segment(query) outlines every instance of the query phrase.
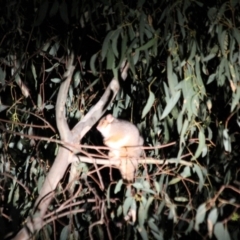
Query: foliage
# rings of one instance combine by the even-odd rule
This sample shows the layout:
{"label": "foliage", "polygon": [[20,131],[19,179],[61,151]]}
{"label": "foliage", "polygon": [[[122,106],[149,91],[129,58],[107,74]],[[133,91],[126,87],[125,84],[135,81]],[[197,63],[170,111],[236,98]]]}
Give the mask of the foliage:
{"label": "foliage", "polygon": [[[153,147],[146,150],[147,156],[166,160],[165,164],[159,165],[152,164],[139,166],[135,183],[132,185],[136,193],[134,198],[116,170],[108,177],[109,169],[102,169],[102,174],[105,188],[101,189],[98,184],[99,180],[92,166],[80,162],[78,169],[80,177],[76,183],[74,195],[69,194],[67,182],[68,172],[57,189],[55,200],[51,205],[45,228],[38,235],[39,239],[52,239],[54,234],[62,239],[86,237],[99,238],[128,239],[132,236],[148,239],[181,239],[192,238],[239,239],[239,184],[240,180],[239,145],[240,54],[239,1],[228,1],[206,2],[185,0],[179,1],[139,1],[128,3],[124,1],[73,1],[69,3],[62,1],[41,1],[12,2],[5,1],[1,8],[0,48],[1,60],[0,72],[1,100],[0,110],[1,132],[0,139],[1,155],[0,170],[2,214],[0,218],[0,236],[19,230],[21,224],[28,215],[45,177],[46,172],[53,161],[57,151],[57,132],[54,107],[59,86],[64,79],[65,56],[71,51],[76,55],[76,68],[66,104],[66,116],[71,127],[80,120],[99,99],[112,76],[116,76],[122,61],[126,58],[130,66],[130,76],[122,85],[122,89],[111,107],[113,115],[131,120],[138,125],[145,140],[145,146]],[[100,145],[99,135],[93,128],[84,139],[82,145]],[[161,145],[175,141],[174,147],[160,148]]]}

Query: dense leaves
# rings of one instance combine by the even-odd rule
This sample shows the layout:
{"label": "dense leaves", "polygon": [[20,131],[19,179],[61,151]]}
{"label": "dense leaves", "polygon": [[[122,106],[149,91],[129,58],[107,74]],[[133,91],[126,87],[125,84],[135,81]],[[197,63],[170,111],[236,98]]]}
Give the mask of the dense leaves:
{"label": "dense leaves", "polygon": [[[37,0],[35,1],[6,1],[1,5],[0,37],[0,97],[0,160],[1,202],[0,235],[4,236],[16,232],[29,214],[58,149],[58,132],[55,119],[55,104],[59,87],[64,78],[66,56],[74,52],[76,69],[69,89],[65,112],[70,126],[78,122],[100,98],[112,77],[117,77],[122,62],[126,59],[130,67],[129,74],[110,110],[114,116],[131,120],[139,127],[145,140],[146,152],[146,156],[159,159],[159,164],[140,164],[133,187],[136,193],[133,197],[130,190],[115,169],[102,168],[100,172],[103,177],[104,189],[100,188],[99,180],[91,164],[78,163],[79,178],[76,182],[73,191],[69,191],[68,172],[56,191],[55,201],[51,204],[44,229],[38,233],[40,239],[53,239],[53,234],[62,239],[88,237],[95,239],[128,239],[133,236],[145,239],[184,239],[188,238],[239,239],[239,193],[240,176],[239,149],[240,51],[240,20],[238,15],[240,8],[239,1],[192,1],[188,0],[176,1],[106,1],[59,1]],[[87,153],[98,153],[86,146],[101,145],[101,138],[94,126],[80,144],[85,144]],[[173,143],[170,147],[162,148],[163,144]]]}

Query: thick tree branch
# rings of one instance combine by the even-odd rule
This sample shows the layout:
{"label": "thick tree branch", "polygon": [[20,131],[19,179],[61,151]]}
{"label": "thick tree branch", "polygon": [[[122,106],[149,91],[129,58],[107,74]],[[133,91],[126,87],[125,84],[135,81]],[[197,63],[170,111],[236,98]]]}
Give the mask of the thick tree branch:
{"label": "thick tree branch", "polygon": [[[193,165],[193,163],[185,160],[179,160],[175,158],[165,160],[150,158],[141,158],[138,160],[138,164],[154,164],[159,165],[166,164],[174,164],[178,165],[178,164],[192,167]],[[88,163],[92,163],[94,162],[99,165],[104,165],[109,166],[116,165],[116,166],[120,164],[121,160],[116,160],[115,158],[114,162],[109,161],[109,159],[104,159],[92,158],[81,156],[77,157],[76,155],[73,159],[74,162],[79,160],[82,162]]]}
{"label": "thick tree branch", "polygon": [[74,142],[79,142],[83,137],[92,127],[100,118],[106,110],[108,105],[112,102],[118,92],[120,87],[117,79],[112,79],[112,80],[101,98],[95,106],[90,109],[90,110],[79,123],[77,123],[71,132],[72,132],[74,138]]}
{"label": "thick tree branch", "polygon": [[[56,108],[56,116],[57,126],[61,136],[61,140],[73,145],[79,144],[79,143],[82,138],[100,118],[106,110],[108,105],[113,100],[120,88],[118,79],[112,79],[107,89],[99,101],[85,116],[70,132],[66,119],[65,112],[65,105],[69,86],[74,69],[73,62],[73,55],[71,55],[68,61],[64,77],[67,79],[61,84],[57,99]],[[71,151],[75,148],[65,148],[60,146],[58,154],[48,174],[38,197],[34,205],[33,217],[29,217],[26,224],[15,237],[16,240],[22,240],[29,239],[34,233],[42,228],[44,216],[50,203],[53,198],[55,188],[56,190],[57,185],[64,175],[69,164],[73,162],[74,153]],[[125,80],[127,76],[128,64],[125,64],[121,70],[121,77]]]}
{"label": "thick tree branch", "polygon": [[65,107],[68,91],[69,87],[72,77],[74,69],[73,62],[73,58],[74,60],[73,54],[72,54],[69,59],[66,68],[67,70],[64,75],[64,80],[61,85],[59,90],[57,99],[56,104],[56,121],[58,130],[60,134],[61,140],[65,141],[69,141],[71,137],[71,133],[69,127],[67,123],[65,112]]}

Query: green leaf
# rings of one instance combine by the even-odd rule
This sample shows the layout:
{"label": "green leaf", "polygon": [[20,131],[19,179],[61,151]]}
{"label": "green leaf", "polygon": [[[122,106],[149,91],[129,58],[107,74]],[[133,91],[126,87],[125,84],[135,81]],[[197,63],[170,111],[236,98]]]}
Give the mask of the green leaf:
{"label": "green leaf", "polygon": [[199,99],[198,94],[197,94],[193,95],[193,96],[191,100],[191,113],[192,113],[196,116],[198,116],[199,106]]}
{"label": "green leaf", "polygon": [[197,231],[199,231],[199,225],[204,221],[207,209],[206,208],[206,204],[204,203],[202,204],[198,207],[195,219],[196,219],[194,229]]}
{"label": "green leaf", "polygon": [[55,83],[60,83],[61,81],[61,79],[59,78],[52,78],[51,81]]}
{"label": "green leaf", "polygon": [[5,110],[11,106],[5,105],[4,105],[0,103],[0,112],[4,111]]}
{"label": "green leaf", "polygon": [[181,203],[187,202],[190,200],[188,198],[181,196],[177,197],[174,197],[174,200]]}
{"label": "green leaf", "polygon": [[6,71],[4,70],[0,67],[0,82],[3,87],[6,83],[5,81],[7,80],[5,80],[6,76]]}
{"label": "green leaf", "polygon": [[149,51],[145,50],[144,53],[144,54],[146,61],[146,65],[144,73],[146,73],[148,69],[150,61]]}
{"label": "green leaf", "polygon": [[187,167],[184,167],[184,169],[182,173],[180,174],[183,178],[187,178],[187,177],[191,176],[190,166],[189,168],[189,166],[185,166]]}
{"label": "green leaf", "polygon": [[102,61],[105,59],[106,55],[108,52],[109,47],[110,43],[110,39],[111,39],[114,33],[114,31],[110,31],[105,38],[102,46],[102,50],[101,54],[102,58]]}
{"label": "green leaf", "polygon": [[50,44],[49,40],[48,42],[44,43],[41,50],[44,52],[46,52],[51,44]]}
{"label": "green leaf", "polygon": [[123,180],[121,178],[117,183],[114,190],[114,194],[118,194],[116,193],[120,192],[121,188],[123,184]]}
{"label": "green leaf", "polygon": [[123,212],[122,206],[119,206],[117,210],[117,217],[121,216],[122,214],[122,210]]}
{"label": "green leaf", "polygon": [[205,144],[204,148],[202,150],[202,156],[200,157],[205,157],[208,152],[208,148],[206,144]]}
{"label": "green leaf", "polygon": [[223,57],[217,71],[218,83],[219,86],[223,86],[225,82],[225,75],[223,75],[227,73],[224,73],[228,70],[226,70],[226,66],[228,69],[228,65],[227,60],[224,56],[224,59]]}
{"label": "green leaf", "polygon": [[[147,37],[147,39],[152,39],[153,38],[153,34],[150,29],[145,28],[144,31],[144,32]],[[146,27],[148,26],[147,24]]]}
{"label": "green leaf", "polygon": [[188,227],[185,232],[186,235],[190,233],[191,232],[192,232],[194,224],[194,220],[190,220]]}
{"label": "green leaf", "polygon": [[149,91],[149,96],[146,104],[142,112],[142,114],[141,118],[143,119],[148,113],[153,105],[153,104],[155,100],[155,96],[153,92]]}
{"label": "green leaf", "polygon": [[187,177],[191,176],[191,171],[189,166],[186,166],[180,175],[181,175],[181,177],[177,177],[172,179],[169,183],[169,185],[173,185],[177,183],[183,179],[181,178],[189,178]]}
{"label": "green leaf", "polygon": [[171,93],[173,94],[175,90],[174,89],[175,85],[173,84],[172,79],[174,78],[173,75],[173,68],[171,58],[172,57],[168,56],[167,61],[167,75],[168,83],[170,90]]}
{"label": "green leaf", "polygon": [[76,71],[76,73],[74,75],[73,80],[74,88],[77,88],[79,85],[82,78],[81,76],[81,72],[80,71]]}
{"label": "green leaf", "polygon": [[146,218],[147,218],[147,217],[149,213],[149,209],[152,204],[153,200],[154,202],[154,197],[152,196],[150,196],[147,201],[146,206],[145,204],[145,209],[144,210]]}
{"label": "green leaf", "polygon": [[60,236],[60,240],[65,240],[69,239],[70,229],[71,228],[67,225],[65,226],[64,226],[61,232]]}
{"label": "green leaf", "polygon": [[221,33],[220,30],[218,35],[219,39],[219,42],[223,56],[226,56],[227,53],[226,52],[227,48],[226,50],[227,46],[226,46],[228,42],[228,37],[226,29],[225,31],[224,29]]}
{"label": "green leaf", "polygon": [[230,152],[231,152],[231,139],[228,133],[228,129],[224,129],[223,132],[223,143],[225,151]]}
{"label": "green leaf", "polygon": [[164,110],[163,112],[160,120],[164,119],[171,111],[178,101],[180,97],[181,93],[181,91],[178,91],[174,93],[174,94],[167,103],[167,105]]}
{"label": "green leaf", "polygon": [[158,182],[156,181],[154,181],[154,186],[156,190],[157,194],[161,193],[160,192],[160,186]]}
{"label": "green leaf", "polygon": [[98,56],[99,52],[96,53],[91,57],[90,62],[90,67],[93,74],[95,77],[97,74],[97,72],[95,67],[95,63]]}
{"label": "green leaf", "polygon": [[128,28],[127,28],[130,41],[132,41],[136,38],[136,34],[135,33],[132,25],[129,25]]}
{"label": "green leaf", "polygon": [[237,81],[235,71],[233,66],[230,62],[228,63],[230,72],[232,77],[233,82],[236,83]]}
{"label": "green leaf", "polygon": [[107,207],[110,208],[111,206],[111,201],[110,203],[111,197],[111,186],[112,186],[110,183],[107,189]]}
{"label": "green leaf", "polygon": [[42,105],[42,98],[40,94],[38,94],[37,97],[37,103],[38,109],[41,109]]}
{"label": "green leaf", "polygon": [[112,49],[114,54],[117,58],[119,57],[119,53],[117,47],[118,39],[119,35],[122,30],[122,28],[119,28],[114,31],[111,40],[112,38]]}
{"label": "green leaf", "polygon": [[135,182],[135,184],[134,182],[132,186],[137,189],[139,190],[143,189],[143,187],[142,183],[138,182]]}
{"label": "green leaf", "polygon": [[240,101],[240,87],[238,84],[237,87],[237,91],[236,92],[232,94],[233,99],[231,105],[231,112],[235,111],[234,110],[238,105]]}
{"label": "green leaf", "polygon": [[59,66],[59,63],[57,61],[53,66],[45,70],[45,72],[51,72],[51,71]]}
{"label": "green leaf", "polygon": [[185,22],[184,17],[181,12],[179,8],[177,8],[177,16],[179,25],[181,30],[182,36],[183,40],[184,39],[186,35],[184,23]]}
{"label": "green leaf", "polygon": [[218,222],[214,227],[214,234],[218,240],[231,240],[231,238],[227,229],[223,224],[222,222]]}
{"label": "green leaf", "polygon": [[59,42],[57,42],[50,48],[49,53],[49,54],[55,57],[56,55],[57,57],[57,52],[60,46]]}
{"label": "green leaf", "polygon": [[115,59],[112,49],[109,49],[107,55],[107,62],[106,69],[111,70],[113,70],[115,67]]}
{"label": "green leaf", "polygon": [[238,29],[234,27],[233,30],[233,34],[234,38],[237,40],[239,47],[240,45],[240,33],[239,29]]}
{"label": "green leaf", "polygon": [[239,0],[232,0],[229,2],[231,6],[231,9],[234,9],[235,8],[238,3],[239,5]]}
{"label": "green leaf", "polygon": [[210,7],[207,13],[208,18],[211,22],[215,20],[215,18],[217,15],[217,8],[216,7],[212,7],[211,9]]}
{"label": "green leaf", "polygon": [[208,78],[207,83],[208,84],[209,84],[214,80],[216,79],[216,73],[211,74]]}
{"label": "green leaf", "polygon": [[136,50],[133,56],[133,62],[135,66],[139,60],[140,52],[141,51]]}
{"label": "green leaf", "polygon": [[40,26],[43,21],[45,20],[48,9],[49,4],[47,0],[43,2],[40,6],[38,13],[37,18],[34,24],[34,26]]}
{"label": "green leaf", "polygon": [[140,44],[143,45],[144,41],[144,34],[145,22],[146,16],[142,10],[141,13],[139,27],[139,32],[140,40]]}
{"label": "green leaf", "polygon": [[191,50],[189,58],[188,59],[188,63],[190,60],[191,62],[194,57],[195,57],[196,53],[196,41],[194,40],[193,39],[190,47]]}
{"label": "green leaf", "polygon": [[67,1],[62,1],[62,2],[59,8],[60,15],[62,19],[67,25],[69,24],[68,11],[68,6],[66,2]]}
{"label": "green leaf", "polygon": [[148,240],[148,234],[144,226],[140,226],[139,228],[138,226],[138,231],[140,235],[143,240]]}
{"label": "green leaf", "polygon": [[197,159],[201,154],[203,149],[206,145],[206,141],[205,134],[204,135],[203,130],[199,130],[198,136],[199,142],[198,147],[194,155],[193,159]]}
{"label": "green leaf", "polygon": [[50,11],[49,16],[52,17],[56,15],[59,7],[59,4],[57,0],[55,0],[52,5],[52,7]]}
{"label": "green leaf", "polygon": [[218,211],[216,207],[212,209],[209,214],[208,217],[207,221],[208,225],[208,232],[211,233],[210,237],[212,234],[213,226],[214,226],[217,220],[218,216]]}
{"label": "green leaf", "polygon": [[178,116],[177,119],[177,128],[179,135],[180,133],[182,128],[183,120],[183,111],[181,111]]}
{"label": "green leaf", "polygon": [[129,197],[127,197],[124,202],[123,207],[123,213],[125,217],[128,213],[129,209],[132,205],[132,203],[135,201],[133,197],[131,196]]}
{"label": "green leaf", "polygon": [[141,228],[143,225],[144,225],[146,217],[147,217],[146,214],[145,209],[142,203],[143,202],[140,202],[138,210],[138,223]]}
{"label": "green leaf", "polygon": [[142,50],[147,50],[154,45],[157,40],[155,37],[154,38],[148,41],[147,43],[140,47],[135,50],[141,51]]}
{"label": "green leaf", "polygon": [[123,61],[126,57],[127,46],[128,36],[125,34],[123,34],[121,44],[121,57],[119,62],[118,67],[120,67]]}
{"label": "green leaf", "polygon": [[154,224],[154,220],[152,218],[151,221],[149,219],[148,224],[151,229],[152,230],[156,232],[160,231],[159,230],[155,223]]}
{"label": "green leaf", "polygon": [[53,109],[55,106],[51,104],[47,104],[47,106],[46,104],[44,108],[48,110]]}
{"label": "green leaf", "polygon": [[[236,42],[232,35],[230,35],[230,39],[229,54],[229,64],[233,65],[237,59],[237,55],[235,53]],[[230,70],[231,72],[231,69]]]}
{"label": "green leaf", "polygon": [[173,219],[173,221],[175,224],[177,220],[176,205],[169,202],[168,206],[169,210],[170,210],[168,215],[168,219]]}
{"label": "green leaf", "polygon": [[163,200],[161,201],[156,213],[158,215],[160,215],[164,209],[165,205],[166,207],[166,202],[167,201]]}
{"label": "green leaf", "polygon": [[[132,51],[133,53],[134,49],[136,46],[139,40],[137,39],[139,38],[134,38],[132,42],[130,44],[128,48],[128,49],[127,53],[131,55],[132,57]],[[135,49],[138,50],[139,52],[139,49]]]}
{"label": "green leaf", "polygon": [[[163,174],[162,174],[159,180],[159,185],[160,189],[159,187],[159,192],[161,192],[163,190],[164,182],[165,175]],[[167,185],[167,184],[166,183],[166,185]]]}
{"label": "green leaf", "polygon": [[202,59],[203,62],[207,62],[212,59],[217,55],[213,53],[211,53],[209,54]]}
{"label": "green leaf", "polygon": [[37,186],[38,194],[39,194],[41,190],[44,183],[45,178],[42,174],[42,176],[38,177]]}
{"label": "green leaf", "polygon": [[138,0],[137,3],[137,9],[142,8],[142,7],[146,0]]}
{"label": "green leaf", "polygon": [[204,180],[202,171],[200,167],[196,164],[194,164],[193,170],[197,173],[199,180],[199,191],[201,191],[204,184]]}
{"label": "green leaf", "polygon": [[186,133],[188,128],[189,122],[186,118],[184,121],[184,123],[181,131],[180,140],[180,146],[183,145],[185,145],[185,135]]}
{"label": "green leaf", "polygon": [[207,94],[206,93],[206,91],[204,83],[203,83],[200,71],[200,57],[196,56],[195,66],[196,76],[196,80],[200,90],[200,96],[203,95]]}

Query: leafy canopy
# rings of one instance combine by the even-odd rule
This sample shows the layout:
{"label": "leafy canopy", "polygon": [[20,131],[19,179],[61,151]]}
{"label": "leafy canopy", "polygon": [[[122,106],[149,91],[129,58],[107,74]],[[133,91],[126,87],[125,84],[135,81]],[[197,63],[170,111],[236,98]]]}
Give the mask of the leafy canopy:
{"label": "leafy canopy", "polygon": [[[78,122],[100,98],[112,77],[117,77],[122,62],[126,59],[130,67],[129,75],[111,108],[114,116],[132,120],[140,129],[145,140],[145,146],[156,147],[145,151],[148,157],[165,160],[164,164],[140,164],[133,186],[137,193],[135,197],[131,196],[120,176],[114,171],[113,179],[108,178],[109,168],[103,173],[105,190],[99,189],[98,181],[93,173],[86,180],[86,174],[93,169],[91,164],[79,163],[79,171],[78,190],[61,216],[66,222],[55,222],[58,232],[53,232],[53,225],[49,222],[38,236],[51,239],[54,233],[62,238],[85,236],[107,238],[128,238],[132,235],[139,236],[144,239],[175,239],[186,236],[201,238],[214,236],[218,239],[239,239],[239,140],[240,58],[239,1],[192,1],[188,0],[176,1],[106,1],[38,1],[3,2],[1,7],[0,36],[0,53],[1,57],[0,74],[0,120],[1,124],[0,143],[1,150],[0,175],[2,189],[1,198],[4,213],[0,218],[1,223],[0,236],[18,230],[31,208],[45,179],[45,175],[53,161],[58,149],[58,144],[54,140],[58,139],[55,117],[55,103],[59,87],[64,78],[65,56],[73,51],[75,55],[76,68],[68,93],[66,104],[66,117],[70,126]],[[55,202],[51,204],[50,209],[55,210],[69,198],[65,178],[56,191]],[[96,132],[93,128],[81,142],[86,145],[101,145]],[[70,214],[73,209],[74,221],[68,223],[64,217]],[[176,142],[174,146],[159,148],[162,144]],[[129,212],[136,212],[136,219],[128,219]],[[52,210],[50,215],[56,219],[58,215]],[[20,217],[15,220],[15,213]],[[121,223],[123,218],[128,221]]]}

